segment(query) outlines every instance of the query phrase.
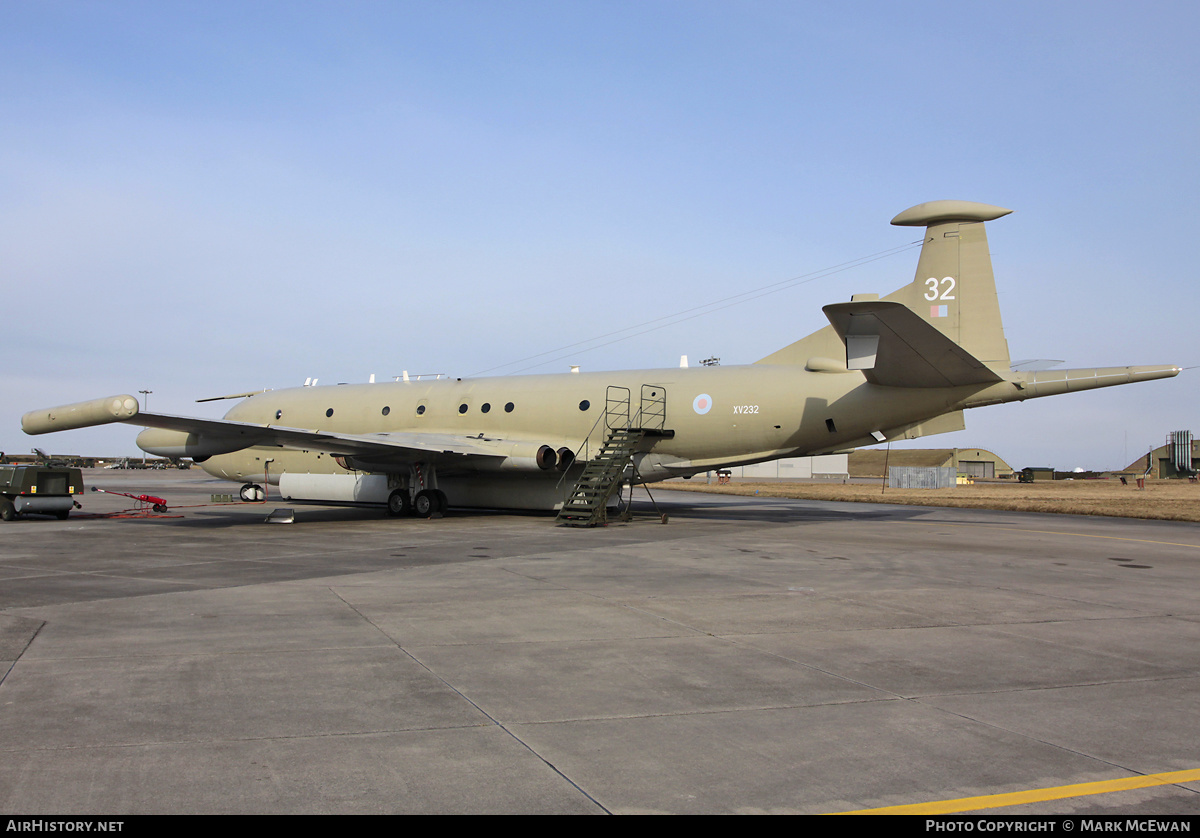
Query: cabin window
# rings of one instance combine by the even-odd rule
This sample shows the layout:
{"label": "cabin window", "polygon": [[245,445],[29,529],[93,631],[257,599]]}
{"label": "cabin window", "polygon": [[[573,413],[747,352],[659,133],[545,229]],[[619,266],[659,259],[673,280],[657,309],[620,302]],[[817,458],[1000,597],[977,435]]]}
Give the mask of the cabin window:
{"label": "cabin window", "polygon": [[511,413],[514,408],[514,403],[509,402],[505,405],[504,409],[506,413]]}
{"label": "cabin window", "polygon": [[332,417],[334,410],[333,408],[329,408],[325,413],[326,417]]}
{"label": "cabin window", "polygon": [[580,411],[587,411],[590,407],[590,401],[585,399],[579,403],[579,407]]}
{"label": "cabin window", "polygon": [[481,413],[487,414],[490,411],[491,407],[490,403],[485,402],[480,406]]}
{"label": "cabin window", "polygon": [[465,403],[461,403],[457,411],[461,414],[465,414],[468,409],[468,405]]}
{"label": "cabin window", "polygon": [[282,417],[282,410],[277,410],[275,414],[275,419],[278,420]]}
{"label": "cabin window", "polygon": [[425,414],[426,406],[423,404],[417,406],[416,411],[417,415],[421,415]]}
{"label": "cabin window", "polygon": [[390,406],[384,406],[381,411],[381,415],[385,416],[389,415],[390,411]]}

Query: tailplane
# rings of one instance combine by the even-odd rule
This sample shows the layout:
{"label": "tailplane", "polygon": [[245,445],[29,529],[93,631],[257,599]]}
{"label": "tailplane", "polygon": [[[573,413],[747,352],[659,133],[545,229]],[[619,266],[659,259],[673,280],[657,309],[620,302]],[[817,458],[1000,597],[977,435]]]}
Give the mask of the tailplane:
{"label": "tailplane", "polygon": [[822,309],[846,345],[846,370],[861,370],[868,382],[885,386],[920,388],[931,388],[994,384],[1003,380],[997,373],[902,303],[878,300],[830,305]]}

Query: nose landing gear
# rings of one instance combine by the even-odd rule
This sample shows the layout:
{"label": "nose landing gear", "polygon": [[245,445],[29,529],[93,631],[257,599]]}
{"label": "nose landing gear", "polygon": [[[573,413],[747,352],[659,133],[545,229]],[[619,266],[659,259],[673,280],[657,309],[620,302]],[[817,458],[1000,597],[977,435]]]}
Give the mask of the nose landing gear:
{"label": "nose landing gear", "polygon": [[250,483],[246,483],[241,488],[239,492],[240,499],[244,502],[262,502],[266,500],[266,493],[261,485]]}

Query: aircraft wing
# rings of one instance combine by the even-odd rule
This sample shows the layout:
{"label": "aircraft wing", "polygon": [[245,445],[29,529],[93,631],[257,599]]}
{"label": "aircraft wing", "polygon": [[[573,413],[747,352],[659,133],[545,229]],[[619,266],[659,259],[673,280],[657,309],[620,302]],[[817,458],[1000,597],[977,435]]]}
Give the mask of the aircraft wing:
{"label": "aircraft wing", "polygon": [[846,345],[848,369],[863,371],[869,382],[886,386],[935,388],[979,384],[994,384],[1004,379],[944,334],[902,303],[883,301],[861,301],[824,306],[823,311]]}
{"label": "aircraft wing", "polygon": [[399,432],[391,433],[348,434],[241,422],[223,419],[207,419],[142,412],[133,396],[122,395],[26,413],[21,422],[25,433],[36,434],[118,422],[134,424],[176,433],[162,436],[162,446],[157,445],[157,438],[150,436],[145,447],[152,454],[160,446],[164,456],[200,456],[231,452],[254,446],[275,446],[371,459],[404,460],[463,464],[466,459],[505,458],[511,452],[502,450],[503,440],[452,434]]}
{"label": "aircraft wing", "polygon": [[236,441],[240,443],[234,450],[254,446],[276,446],[292,449],[320,451],[336,455],[390,459],[434,461],[449,459],[459,461],[464,457],[501,457],[506,456],[483,443],[500,441],[473,439],[464,435],[403,432],[391,433],[381,432],[357,435],[220,420],[202,419],[139,412],[136,424],[197,435],[203,439]]}

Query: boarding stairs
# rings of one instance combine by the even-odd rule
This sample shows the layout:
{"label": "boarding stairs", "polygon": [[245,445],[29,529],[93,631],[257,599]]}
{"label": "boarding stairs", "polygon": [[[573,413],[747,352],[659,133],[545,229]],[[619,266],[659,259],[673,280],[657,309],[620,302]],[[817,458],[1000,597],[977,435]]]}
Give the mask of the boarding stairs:
{"label": "boarding stairs", "polygon": [[630,412],[631,401],[629,389],[621,387],[608,387],[606,411],[602,417],[609,432],[605,441],[594,457],[588,459],[581,475],[567,497],[556,519],[556,523],[574,527],[592,527],[606,524],[608,520],[608,502],[624,484],[638,482],[635,457],[647,436],[672,437],[674,432],[664,430],[666,408],[665,389],[657,385],[643,385],[640,408],[631,419]]}
{"label": "boarding stairs", "polygon": [[605,524],[607,520],[607,502],[625,481],[626,472],[633,469],[632,457],[647,434],[646,430],[639,428],[619,428],[611,430],[607,439],[594,458],[590,459],[557,516],[556,523],[574,527],[592,527]]}

